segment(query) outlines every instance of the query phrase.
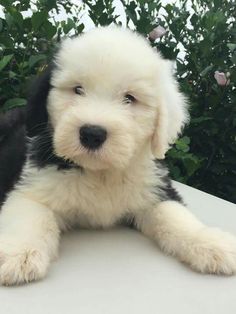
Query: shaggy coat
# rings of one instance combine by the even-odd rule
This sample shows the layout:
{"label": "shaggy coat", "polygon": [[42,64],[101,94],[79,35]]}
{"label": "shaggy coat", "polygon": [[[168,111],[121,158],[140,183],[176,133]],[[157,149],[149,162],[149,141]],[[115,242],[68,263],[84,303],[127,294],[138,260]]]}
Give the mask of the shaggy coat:
{"label": "shaggy coat", "polygon": [[164,252],[175,256],[199,272],[230,274],[236,273],[236,240],[232,235],[215,229],[206,227],[187,210],[180,196],[173,188],[163,161],[166,151],[175,140],[188,119],[185,99],[179,91],[171,73],[171,65],[149,46],[148,42],[139,35],[127,30],[116,27],[106,27],[97,29],[73,39],[65,40],[52,63],[32,86],[26,111],[26,119],[22,118],[17,111],[1,118],[0,136],[1,162],[4,166],[0,168],[0,202],[3,203],[0,216],[0,280],[2,284],[9,285],[18,284],[39,279],[45,276],[51,262],[57,255],[61,231],[77,226],[88,228],[108,228],[120,224],[132,226],[154,240]]}

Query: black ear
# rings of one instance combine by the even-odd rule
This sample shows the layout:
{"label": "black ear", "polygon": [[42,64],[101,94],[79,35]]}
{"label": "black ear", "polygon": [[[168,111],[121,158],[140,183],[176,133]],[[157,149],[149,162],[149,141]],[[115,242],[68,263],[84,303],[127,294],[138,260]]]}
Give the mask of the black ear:
{"label": "black ear", "polygon": [[44,130],[47,125],[48,119],[47,104],[47,100],[48,94],[51,88],[51,83],[50,85],[52,71],[54,66],[51,63],[44,71],[33,83],[30,90],[26,111],[26,124],[27,136],[32,137],[37,135],[43,130]]}

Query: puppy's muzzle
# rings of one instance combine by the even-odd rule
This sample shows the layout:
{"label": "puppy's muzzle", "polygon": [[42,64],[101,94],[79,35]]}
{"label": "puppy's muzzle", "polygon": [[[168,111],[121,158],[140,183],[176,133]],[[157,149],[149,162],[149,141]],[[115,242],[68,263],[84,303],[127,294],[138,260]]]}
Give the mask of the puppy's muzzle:
{"label": "puppy's muzzle", "polygon": [[95,150],[101,147],[102,145],[105,141],[107,137],[107,131],[103,127],[96,125],[90,125],[86,124],[81,127],[79,131],[80,137],[80,141],[82,145],[86,148],[90,150]]}

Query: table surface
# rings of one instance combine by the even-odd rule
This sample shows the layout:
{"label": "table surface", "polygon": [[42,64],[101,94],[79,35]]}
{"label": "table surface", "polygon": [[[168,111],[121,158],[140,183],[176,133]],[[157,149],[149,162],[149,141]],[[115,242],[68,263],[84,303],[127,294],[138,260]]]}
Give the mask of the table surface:
{"label": "table surface", "polygon": [[[83,314],[142,314],[236,314],[236,277],[221,277],[210,275],[202,275],[194,272],[171,257],[164,255],[152,241],[135,231],[123,228],[106,231],[75,231],[63,236],[60,253],[60,258],[54,262],[46,279],[42,281],[19,287],[0,287],[0,314],[59,314],[63,313],[70,314],[78,313]],[[217,226],[236,234],[236,205],[230,203],[179,183],[173,183],[183,196],[191,211],[195,213],[201,220],[212,226]]]}

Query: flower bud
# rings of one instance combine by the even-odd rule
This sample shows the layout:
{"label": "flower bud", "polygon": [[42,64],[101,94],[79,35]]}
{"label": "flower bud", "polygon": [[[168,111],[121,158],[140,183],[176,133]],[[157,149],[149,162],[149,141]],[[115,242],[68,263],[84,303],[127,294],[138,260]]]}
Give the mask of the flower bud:
{"label": "flower bud", "polygon": [[159,38],[166,34],[167,30],[166,32],[166,29],[161,26],[158,26],[152,30],[149,34],[149,39],[150,39],[154,41]]}
{"label": "flower bud", "polygon": [[230,82],[229,78],[228,80],[224,72],[215,71],[214,77],[216,80],[218,85],[222,86],[229,85]]}

